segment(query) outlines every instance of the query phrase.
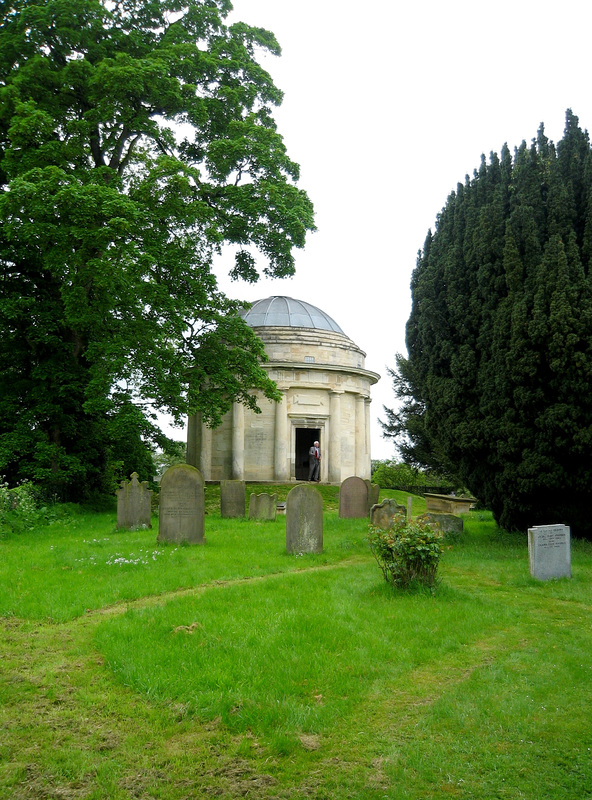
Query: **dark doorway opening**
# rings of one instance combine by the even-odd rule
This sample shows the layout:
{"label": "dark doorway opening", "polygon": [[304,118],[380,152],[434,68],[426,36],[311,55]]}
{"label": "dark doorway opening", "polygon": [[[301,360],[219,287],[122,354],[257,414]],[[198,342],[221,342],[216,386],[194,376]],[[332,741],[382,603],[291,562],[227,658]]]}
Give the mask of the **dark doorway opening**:
{"label": "dark doorway opening", "polygon": [[320,441],[320,429],[306,428],[296,428],[296,438],[295,445],[296,449],[295,458],[295,476],[296,480],[308,480],[309,472],[309,450],[313,445],[315,441]]}

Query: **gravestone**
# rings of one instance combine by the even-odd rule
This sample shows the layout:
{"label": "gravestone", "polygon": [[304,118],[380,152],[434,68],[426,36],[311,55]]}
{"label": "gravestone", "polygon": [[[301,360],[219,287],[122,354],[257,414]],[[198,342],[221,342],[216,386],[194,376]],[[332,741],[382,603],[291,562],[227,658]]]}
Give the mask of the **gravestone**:
{"label": "gravestone", "polygon": [[226,518],[244,517],[246,508],[245,487],[245,482],[240,480],[220,480],[221,517]]}
{"label": "gravestone", "polygon": [[404,506],[400,505],[393,498],[387,498],[379,504],[374,504],[370,511],[370,523],[374,526],[382,529],[387,530],[393,527],[393,522],[396,517],[402,517],[404,520],[406,516],[406,510]]}
{"label": "gravestone", "polygon": [[368,499],[367,501],[368,505],[368,510],[369,512],[372,506],[379,503],[380,487],[379,485],[371,483],[370,479],[365,481],[367,487]]}
{"label": "gravestone", "polygon": [[448,513],[430,512],[426,512],[417,517],[417,521],[431,525],[437,525],[444,535],[452,538],[462,535],[464,528],[464,524],[461,517]]}
{"label": "gravestone", "polygon": [[204,483],[201,473],[195,467],[185,464],[179,464],[169,468],[162,477],[160,484],[159,529],[157,540],[161,542],[169,542],[195,544],[201,544],[205,542],[204,535],[205,520]]}
{"label": "gravestone", "polygon": [[351,476],[343,481],[340,487],[339,498],[339,517],[344,518],[362,518],[367,517],[369,513],[368,504],[368,489],[366,483],[362,478],[355,476]]}
{"label": "gravestone", "polygon": [[528,529],[528,545],[530,573],[532,577],[541,580],[566,577],[571,578],[570,527],[560,524],[553,525],[537,526]]}
{"label": "gravestone", "polygon": [[251,494],[249,504],[249,519],[265,521],[274,521],[276,517],[277,503],[277,494],[259,493],[261,494]]}
{"label": "gravestone", "polygon": [[321,494],[313,486],[299,485],[290,490],[287,496],[286,505],[286,548],[288,553],[321,553],[323,549],[323,503]]}
{"label": "gravestone", "polygon": [[148,489],[148,482],[138,482],[139,474],[135,472],[130,475],[131,481],[121,481],[120,488],[116,491],[117,499],[117,528],[151,528],[151,499],[152,491]]}

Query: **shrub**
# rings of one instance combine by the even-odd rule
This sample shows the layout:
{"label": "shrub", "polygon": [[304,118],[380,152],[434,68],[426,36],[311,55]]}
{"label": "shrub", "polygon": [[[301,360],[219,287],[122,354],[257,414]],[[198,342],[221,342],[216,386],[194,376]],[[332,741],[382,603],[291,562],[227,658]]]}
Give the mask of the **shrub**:
{"label": "shrub", "polygon": [[372,476],[372,481],[377,484],[382,488],[392,488],[399,485],[410,485],[419,484],[425,481],[418,471],[409,465],[402,463],[390,462],[386,461],[377,464]]}
{"label": "shrub", "polygon": [[46,522],[47,508],[41,507],[39,493],[36,487],[28,480],[11,489],[0,477],[0,534],[8,532],[17,532],[35,527],[39,523]]}
{"label": "shrub", "polygon": [[405,487],[427,487],[440,487],[440,489],[456,490],[460,494],[460,488],[446,476],[430,471],[420,470],[404,462],[388,461],[372,461],[372,481],[383,488],[390,488],[401,489]]}
{"label": "shrub", "polygon": [[7,483],[0,482],[0,525],[5,526],[12,530],[14,523],[19,523],[24,527],[28,527],[29,523],[36,513],[37,505],[33,487],[29,482],[25,482],[14,488],[10,489]]}
{"label": "shrub", "polygon": [[437,584],[437,572],[442,551],[442,534],[440,530],[422,522],[416,521],[408,522],[404,519],[394,520],[393,527],[387,530],[370,526],[368,536],[370,548],[387,582],[396,587],[407,588],[413,584],[419,584],[433,589]]}

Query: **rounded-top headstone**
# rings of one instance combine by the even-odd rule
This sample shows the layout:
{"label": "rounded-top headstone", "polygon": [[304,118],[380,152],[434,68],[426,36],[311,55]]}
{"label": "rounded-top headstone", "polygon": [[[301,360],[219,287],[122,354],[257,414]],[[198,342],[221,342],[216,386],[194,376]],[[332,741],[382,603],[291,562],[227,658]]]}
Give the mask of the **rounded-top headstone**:
{"label": "rounded-top headstone", "polygon": [[158,541],[162,542],[167,541],[178,543],[200,544],[204,543],[205,514],[204,501],[204,483],[202,475],[195,467],[185,464],[179,464],[169,468],[162,477],[160,484],[159,525]]}
{"label": "rounded-top headstone", "polygon": [[288,553],[321,553],[323,549],[323,501],[320,492],[312,486],[300,485],[291,489],[286,498],[286,548]]}
{"label": "rounded-top headstone", "polygon": [[365,481],[361,478],[356,476],[351,476],[344,480],[340,486],[339,499],[339,517],[344,518],[361,518],[368,517],[369,513],[368,502],[368,488]]}

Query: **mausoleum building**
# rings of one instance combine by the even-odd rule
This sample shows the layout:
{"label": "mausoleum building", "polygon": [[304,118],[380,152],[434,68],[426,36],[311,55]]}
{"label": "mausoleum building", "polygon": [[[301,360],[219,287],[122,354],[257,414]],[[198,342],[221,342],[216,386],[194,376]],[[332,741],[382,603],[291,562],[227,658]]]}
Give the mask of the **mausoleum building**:
{"label": "mausoleum building", "polygon": [[200,469],[205,480],[242,480],[284,482],[308,479],[309,450],[315,440],[321,442],[321,481],[338,483],[352,475],[370,479],[370,416],[371,388],[379,379],[379,375],[365,369],[365,353],[349,338],[332,318],[315,306],[289,297],[273,296],[254,303],[242,316],[262,340],[269,360],[263,366],[282,394],[281,402],[274,403],[261,396],[257,402],[263,413],[257,414],[236,403],[216,429],[206,427],[197,416],[189,417],[187,461]]}

